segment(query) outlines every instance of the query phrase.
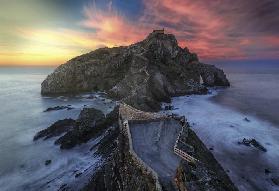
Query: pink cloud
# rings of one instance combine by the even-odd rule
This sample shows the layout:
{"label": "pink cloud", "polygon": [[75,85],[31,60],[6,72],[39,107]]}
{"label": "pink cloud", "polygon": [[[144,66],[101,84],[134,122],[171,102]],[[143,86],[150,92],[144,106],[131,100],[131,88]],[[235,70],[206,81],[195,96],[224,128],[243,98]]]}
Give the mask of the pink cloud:
{"label": "pink cloud", "polygon": [[113,9],[111,4],[109,5],[107,10],[103,10],[99,9],[93,4],[88,4],[90,5],[85,6],[83,11],[85,18],[81,23],[81,25],[87,28],[94,30],[94,38],[104,42],[104,44],[115,45],[115,46],[120,45],[127,45],[135,42],[140,39],[144,38],[144,35],[148,33],[146,28],[139,27],[139,26],[133,23],[123,16],[120,13]]}
{"label": "pink cloud", "polygon": [[278,40],[278,36],[260,32],[256,33],[253,27],[258,25],[256,22],[248,22],[250,17],[254,14],[249,6],[253,1],[248,0],[245,4],[239,0],[234,2],[220,1],[209,1],[199,0],[195,1],[189,0],[143,0],[144,7],[143,14],[139,17],[137,21],[131,21],[113,8],[112,4],[109,4],[107,10],[98,9],[94,4],[90,4],[84,7],[84,12],[85,19],[80,23],[85,27],[94,30],[92,37],[97,41],[109,46],[127,45],[138,41],[142,39],[155,28],[165,28],[167,32],[175,34],[181,47],[187,46],[194,52],[198,53],[199,57],[203,59],[241,59],[253,56],[261,51],[269,52],[263,55],[275,57],[279,46]]}

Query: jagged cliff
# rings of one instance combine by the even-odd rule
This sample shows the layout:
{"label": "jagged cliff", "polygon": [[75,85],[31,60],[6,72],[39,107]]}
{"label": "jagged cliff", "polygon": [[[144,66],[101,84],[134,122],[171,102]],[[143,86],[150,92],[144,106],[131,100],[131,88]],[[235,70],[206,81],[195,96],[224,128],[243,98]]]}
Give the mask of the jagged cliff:
{"label": "jagged cliff", "polygon": [[[172,96],[191,94],[203,94],[207,92],[206,86],[229,86],[229,83],[223,71],[212,65],[203,64],[199,62],[196,54],[190,53],[188,49],[179,47],[176,39],[174,35],[170,34],[155,33],[153,32],[144,40],[135,44],[125,47],[105,48],[101,48],[86,54],[77,57],[60,66],[50,75],[44,80],[41,86],[41,93],[45,94],[78,93],[88,91],[105,91],[113,98],[123,101],[139,109],[146,110],[160,110],[160,101],[169,101]],[[200,76],[203,80],[204,84],[200,84]]]}

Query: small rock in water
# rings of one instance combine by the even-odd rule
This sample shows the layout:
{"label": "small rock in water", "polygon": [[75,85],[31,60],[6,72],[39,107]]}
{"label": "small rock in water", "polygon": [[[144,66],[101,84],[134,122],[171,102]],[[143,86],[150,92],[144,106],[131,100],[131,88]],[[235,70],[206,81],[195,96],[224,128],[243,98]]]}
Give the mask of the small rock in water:
{"label": "small rock in water", "polygon": [[250,120],[246,117],[243,119],[247,122],[250,122]]}
{"label": "small rock in water", "polygon": [[64,109],[71,110],[75,108],[71,107],[71,105],[66,105],[68,106],[59,106],[51,107],[47,108],[44,112],[48,112],[52,111],[63,110]]}
{"label": "small rock in water", "polygon": [[83,174],[80,172],[76,174],[75,173],[75,178],[79,177],[79,176]]}
{"label": "small rock in water", "polygon": [[51,164],[52,161],[50,160],[46,160],[45,163],[46,166],[50,164]]}
{"label": "small rock in water", "polygon": [[165,108],[165,110],[173,110],[173,106],[171,105],[166,105]]}
{"label": "small rock in water", "polygon": [[230,127],[234,127],[234,125],[230,125]]}
{"label": "small rock in water", "polygon": [[267,151],[265,147],[262,146],[259,142],[254,139],[249,139],[243,138],[242,142],[238,142],[238,144],[242,144],[246,146],[253,146],[258,149],[264,152],[265,152]]}
{"label": "small rock in water", "polygon": [[22,164],[21,163],[20,168],[24,168],[25,166],[26,165]]}
{"label": "small rock in water", "polygon": [[265,174],[270,174],[272,172],[268,169],[263,170],[265,171]]}
{"label": "small rock in water", "polygon": [[89,96],[85,98],[87,99],[96,99],[97,97],[93,95],[89,95]]}
{"label": "small rock in water", "polygon": [[215,149],[211,147],[208,149],[212,151]]}

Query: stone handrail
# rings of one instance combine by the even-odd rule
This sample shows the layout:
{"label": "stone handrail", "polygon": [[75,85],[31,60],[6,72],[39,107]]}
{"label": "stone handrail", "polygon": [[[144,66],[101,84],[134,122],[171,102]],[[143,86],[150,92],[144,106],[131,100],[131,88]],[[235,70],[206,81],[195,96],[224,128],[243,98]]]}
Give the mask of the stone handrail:
{"label": "stone handrail", "polygon": [[174,147],[174,153],[176,154],[185,160],[189,162],[196,163],[197,159],[196,159],[193,157],[184,152],[176,147]]}
{"label": "stone handrail", "polygon": [[189,162],[195,163],[199,161],[193,157],[180,149],[179,149],[177,145],[180,140],[179,140],[181,135],[182,135],[183,132],[185,127],[187,126],[183,125],[179,134],[177,137],[174,147],[174,153],[176,154],[185,160]]}

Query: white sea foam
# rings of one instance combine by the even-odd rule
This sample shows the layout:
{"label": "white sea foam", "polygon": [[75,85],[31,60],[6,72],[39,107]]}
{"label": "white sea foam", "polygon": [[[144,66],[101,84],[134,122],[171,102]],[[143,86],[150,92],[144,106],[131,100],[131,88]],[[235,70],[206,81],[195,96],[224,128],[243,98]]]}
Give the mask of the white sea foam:
{"label": "white sea foam", "polygon": [[[210,101],[210,97],[214,96],[216,92],[210,95],[202,96],[198,95],[177,97],[172,99],[172,104],[176,109],[171,112],[181,115],[185,115],[190,123],[193,129],[209,149],[211,146],[214,150],[212,151],[214,155],[228,173],[232,180],[240,190],[265,190],[274,191],[279,189],[271,180],[271,178],[279,178],[279,128],[265,121],[260,120],[253,116],[248,116],[227,107],[222,106]],[[243,145],[239,145],[237,141],[242,141],[243,138],[254,138],[264,146],[267,150],[267,152],[261,151],[253,147],[248,147]],[[265,174],[265,169],[269,169],[272,172],[269,174]],[[246,116],[251,122],[245,121]]]}

